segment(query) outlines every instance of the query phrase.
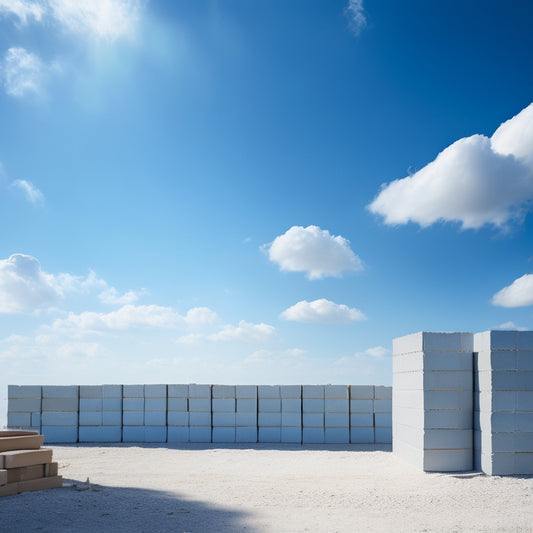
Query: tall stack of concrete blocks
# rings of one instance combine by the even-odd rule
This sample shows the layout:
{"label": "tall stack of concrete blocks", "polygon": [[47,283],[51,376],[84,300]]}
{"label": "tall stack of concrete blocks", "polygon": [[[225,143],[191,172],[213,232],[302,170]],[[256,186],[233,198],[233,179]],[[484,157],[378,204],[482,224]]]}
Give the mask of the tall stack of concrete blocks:
{"label": "tall stack of concrete blocks", "polygon": [[282,418],[281,409],[281,401],[280,386],[266,386],[258,386],[258,442],[277,443],[281,443],[281,422]]}
{"label": "tall stack of concrete blocks", "polygon": [[100,385],[98,386],[80,386],[79,391],[79,442],[121,442],[122,438],[122,385]]}
{"label": "tall stack of concrete blocks", "polygon": [[42,386],[42,393],[41,430],[45,437],[45,443],[53,442],[74,443],[78,442],[79,412],[79,390],[78,386]]}
{"label": "tall stack of concrete blocks", "polygon": [[189,411],[188,407],[189,385],[168,385],[167,390],[167,438],[169,443],[185,443],[189,442]]}
{"label": "tall stack of concrete blocks", "polygon": [[473,434],[472,430],[473,400],[472,362],[473,356],[473,335],[469,333],[444,333],[423,332],[394,339],[393,345],[393,452],[425,471],[463,471],[473,469]]}
{"label": "tall stack of concrete blocks", "polygon": [[304,385],[302,388],[302,443],[325,443],[325,385]]}
{"label": "tall stack of concrete blocks", "polygon": [[523,474],[533,474],[533,331],[487,331],[474,335],[475,416],[474,417],[475,467],[490,475]]}
{"label": "tall stack of concrete blocks", "polygon": [[236,430],[235,426],[236,420],[236,391],[235,386],[221,385],[212,385],[212,442],[219,443],[234,443],[236,440]]}
{"label": "tall stack of concrete blocks", "polygon": [[42,395],[41,386],[23,386],[9,385],[8,390],[9,403],[8,422],[8,427],[19,428],[32,431],[40,432],[41,420],[41,399]]}
{"label": "tall stack of concrete blocks", "polygon": [[257,421],[258,417],[257,392],[257,387],[245,385],[236,385],[235,390],[236,401],[235,430],[236,442],[241,443],[256,443],[258,439]]}
{"label": "tall stack of concrete blocks", "polygon": [[211,427],[212,423],[211,386],[207,385],[191,384],[189,387],[189,398],[188,402],[189,408],[189,441],[195,443],[208,443],[212,441],[212,431]]}
{"label": "tall stack of concrete blocks", "polygon": [[302,387],[298,385],[285,385],[280,386],[281,404],[281,442],[286,443],[301,444],[302,440]]}
{"label": "tall stack of concrete blocks", "polygon": [[324,409],[325,413],[324,418],[324,428],[325,426],[324,441],[327,443],[350,443],[350,431],[349,388],[345,385],[326,385],[324,389]]}
{"label": "tall stack of concrete blocks", "polygon": [[352,385],[350,388],[350,442],[362,444],[374,443],[374,386],[358,385]]}

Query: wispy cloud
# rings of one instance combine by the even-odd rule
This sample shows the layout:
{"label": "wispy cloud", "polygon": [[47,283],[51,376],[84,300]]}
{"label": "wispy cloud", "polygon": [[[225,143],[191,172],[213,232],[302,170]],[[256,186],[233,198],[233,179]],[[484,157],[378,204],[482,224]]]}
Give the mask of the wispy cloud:
{"label": "wispy cloud", "polygon": [[28,52],[23,47],[12,47],[6,52],[4,62],[4,86],[7,94],[17,97],[22,97],[29,93],[39,93],[41,89],[41,83],[43,78],[44,66],[39,57],[32,53]]}
{"label": "wispy cloud", "polygon": [[266,341],[273,337],[275,333],[275,328],[272,326],[264,323],[254,324],[241,320],[238,326],[228,325],[225,326],[218,332],[209,336],[208,339],[212,341],[238,341],[251,342],[255,341],[262,342]]}
{"label": "wispy cloud", "polygon": [[361,33],[362,29],[367,25],[367,21],[363,4],[363,0],[349,0],[347,5],[345,9],[346,14],[349,19],[349,26],[352,32],[357,36]]}
{"label": "wispy cloud", "polygon": [[435,160],[413,175],[386,184],[368,207],[370,211],[383,217],[386,224],[394,225],[415,222],[424,228],[439,221],[453,221],[461,223],[462,228],[480,228],[487,223],[503,229],[512,220],[520,220],[533,204],[533,102],[517,115],[500,126],[490,139],[482,134],[460,139],[440,153]]}
{"label": "wispy cloud", "polygon": [[337,304],[326,299],[319,299],[311,302],[305,300],[301,301],[282,312],[280,317],[287,320],[299,322],[320,323],[347,323],[364,320],[366,317],[361,311],[355,308],[350,308],[343,304]]}
{"label": "wispy cloud", "polygon": [[350,248],[350,242],[341,236],[335,236],[317,226],[312,225],[307,227],[293,226],[282,235],[277,237],[271,244],[263,246],[263,250],[267,252],[270,260],[278,265],[281,271],[307,272],[307,277],[312,280],[319,279],[329,276],[339,276],[345,271],[357,271],[363,268],[361,261]]}
{"label": "wispy cloud", "polygon": [[40,190],[34,186],[31,182],[24,180],[16,180],[12,182],[12,186],[18,188],[23,191],[26,198],[30,203],[38,205],[44,203],[44,196]]}
{"label": "wispy cloud", "polygon": [[17,18],[19,24],[26,25],[30,19],[34,19],[36,21],[40,21],[45,10],[44,6],[41,3],[33,2],[26,0],[0,0],[0,16],[13,16]]}
{"label": "wispy cloud", "polygon": [[528,306],[533,304],[533,274],[526,274],[517,279],[510,285],[502,289],[493,296],[492,301],[493,305],[509,308]]}

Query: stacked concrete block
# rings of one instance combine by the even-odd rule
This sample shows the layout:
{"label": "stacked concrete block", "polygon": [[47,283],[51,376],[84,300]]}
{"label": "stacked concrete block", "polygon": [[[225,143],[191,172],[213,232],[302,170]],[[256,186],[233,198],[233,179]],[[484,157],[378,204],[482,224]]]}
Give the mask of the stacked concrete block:
{"label": "stacked concrete block", "polygon": [[326,385],[324,390],[325,400],[325,443],[350,443],[350,422],[349,399],[349,390],[348,386],[342,385]]}
{"label": "stacked concrete block", "polygon": [[392,443],[392,387],[380,386],[374,386],[374,399],[373,403],[374,419],[374,443]]}
{"label": "stacked concrete block", "polygon": [[189,385],[168,385],[167,390],[167,441],[170,443],[185,443],[189,442],[189,416],[188,407]]}
{"label": "stacked concrete block", "polygon": [[8,427],[40,432],[41,418],[41,402],[42,390],[41,386],[22,386],[8,385]]}
{"label": "stacked concrete block", "polygon": [[490,475],[533,475],[533,331],[488,331],[474,335],[475,414],[474,419],[475,438],[474,455],[476,468]]}
{"label": "stacked concrete block", "polygon": [[349,389],[350,397],[350,442],[356,444],[367,444],[374,443],[374,386],[360,385],[351,385]]}
{"label": "stacked concrete block", "polygon": [[208,443],[212,441],[212,426],[211,385],[190,384],[189,387],[189,438],[190,442],[201,443]]}
{"label": "stacked concrete block", "polygon": [[279,386],[258,386],[258,442],[278,443],[281,442],[281,395]]}
{"label": "stacked concrete block", "polygon": [[212,385],[212,442],[217,443],[234,443],[236,439],[236,390],[235,386],[223,385]]}
{"label": "stacked concrete block", "polygon": [[393,343],[393,452],[424,471],[471,471],[473,464],[473,388],[472,371],[473,335],[469,333],[444,333],[423,332],[395,339]]}
{"label": "stacked concrete block", "polygon": [[46,443],[74,443],[78,442],[78,437],[79,417],[78,413],[79,407],[79,386],[42,386],[41,431],[44,435]]}
{"label": "stacked concrete block", "polygon": [[122,438],[122,385],[101,385],[99,386],[80,386],[79,391],[79,442],[121,442]]}
{"label": "stacked concrete block", "polygon": [[302,443],[325,443],[325,386],[321,385],[304,385],[302,389]]}
{"label": "stacked concrete block", "polygon": [[122,419],[123,423],[122,432],[122,438],[124,442],[144,442],[145,438],[144,403],[144,385],[123,385],[123,406]]}
{"label": "stacked concrete block", "polygon": [[258,397],[257,386],[251,385],[241,385],[235,387],[236,404],[235,423],[235,434],[236,442],[243,443],[256,443],[258,439],[258,431],[257,427],[258,419]]}
{"label": "stacked concrete block", "polygon": [[167,385],[163,384],[146,384],[144,387],[144,442],[167,442]]}
{"label": "stacked concrete block", "polygon": [[286,443],[290,443],[301,444],[302,440],[302,387],[299,385],[288,385],[284,386],[280,386],[281,406],[281,442]]}

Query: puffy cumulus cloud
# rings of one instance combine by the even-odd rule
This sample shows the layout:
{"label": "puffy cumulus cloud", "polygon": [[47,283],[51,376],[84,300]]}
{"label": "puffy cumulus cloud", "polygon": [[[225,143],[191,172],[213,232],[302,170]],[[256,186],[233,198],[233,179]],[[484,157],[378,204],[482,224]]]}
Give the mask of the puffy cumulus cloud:
{"label": "puffy cumulus cloud", "polygon": [[367,21],[363,5],[363,0],[349,0],[347,5],[345,9],[345,13],[349,19],[349,26],[354,35],[358,36],[362,30],[367,24]]}
{"label": "puffy cumulus cloud", "polygon": [[140,295],[144,293],[144,291],[139,291],[129,290],[122,294],[119,293],[116,288],[112,287],[107,288],[98,295],[98,297],[102,303],[109,305],[122,305],[135,303],[139,299]]}
{"label": "puffy cumulus cloud", "polygon": [[380,346],[369,348],[361,352],[357,352],[355,355],[356,358],[369,358],[367,357],[378,359],[391,355],[391,350]]}
{"label": "puffy cumulus cloud", "polygon": [[512,219],[520,219],[531,206],[533,199],[533,103],[516,116],[502,124],[490,138],[482,135],[476,135],[458,140],[440,153],[434,161],[412,175],[386,184],[368,207],[370,211],[383,217],[386,224],[392,225],[413,222],[425,227],[439,221],[459,222],[463,228],[479,228],[487,223],[499,227],[505,227]]}
{"label": "puffy cumulus cloud", "polygon": [[63,294],[54,276],[43,271],[38,260],[30,255],[20,254],[13,254],[8,259],[0,260],[0,313],[19,313],[30,312],[53,305]]}
{"label": "puffy cumulus cloud", "polygon": [[509,308],[533,305],[533,274],[526,274],[517,279],[510,285],[502,289],[493,296],[492,301],[493,305]]}
{"label": "puffy cumulus cloud", "polygon": [[273,337],[275,333],[275,328],[270,325],[262,323],[256,324],[246,322],[241,320],[238,326],[228,325],[224,326],[220,331],[207,337],[210,341],[230,341],[253,342],[263,342],[267,341]]}
{"label": "puffy cumulus cloud", "polygon": [[5,53],[3,72],[4,76],[4,86],[7,94],[17,97],[25,96],[28,93],[39,93],[41,88],[41,84],[45,68],[39,57],[21,47],[12,47]]}
{"label": "puffy cumulus cloud", "polygon": [[40,3],[23,0],[0,0],[0,16],[15,16],[18,20],[19,24],[24,25],[28,24],[28,20],[33,18],[36,21],[40,21],[44,12],[44,6]]}
{"label": "puffy cumulus cloud", "polygon": [[305,300],[301,301],[282,312],[280,317],[287,320],[300,322],[323,323],[347,323],[364,320],[366,317],[361,311],[355,308],[350,308],[343,304],[337,304],[326,299],[319,299],[309,302]]}
{"label": "puffy cumulus cloud", "polygon": [[189,310],[184,318],[185,322],[189,328],[200,328],[208,326],[213,326],[219,322],[219,318],[217,313],[206,307],[197,307]]}
{"label": "puffy cumulus cloud", "polygon": [[282,235],[276,237],[271,244],[262,246],[271,261],[277,264],[282,271],[307,272],[307,277],[312,280],[330,276],[339,276],[345,271],[360,271],[363,267],[361,261],[350,248],[350,242],[341,236],[335,236],[317,226],[312,225],[307,227],[293,226]]}
{"label": "puffy cumulus cloud", "polygon": [[44,204],[44,196],[40,190],[34,186],[31,182],[24,180],[14,180],[11,185],[23,191],[24,195],[29,202],[35,204]]}

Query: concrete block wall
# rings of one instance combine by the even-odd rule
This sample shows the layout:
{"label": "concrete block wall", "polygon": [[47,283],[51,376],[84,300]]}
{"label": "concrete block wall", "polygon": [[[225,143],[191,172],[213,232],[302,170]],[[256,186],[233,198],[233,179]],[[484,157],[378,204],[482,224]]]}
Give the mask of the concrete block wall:
{"label": "concrete block wall", "polygon": [[62,443],[89,442],[157,442],[180,443],[194,442],[247,443],[361,443],[388,442],[392,387],[332,385],[285,385],[281,386],[172,384],[164,385],[18,386],[10,385],[8,391],[8,418],[12,428],[31,429],[45,433],[46,442]]}
{"label": "concrete block wall", "polygon": [[475,405],[474,428],[475,467],[490,475],[533,474],[533,331],[487,331],[474,335],[474,365],[475,386],[474,401]]}
{"label": "concrete block wall", "polygon": [[424,471],[462,471],[471,470],[473,466],[473,381],[472,377],[473,337],[471,333],[447,333],[421,332],[393,340],[393,452]]}

